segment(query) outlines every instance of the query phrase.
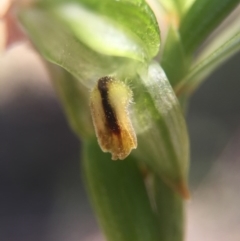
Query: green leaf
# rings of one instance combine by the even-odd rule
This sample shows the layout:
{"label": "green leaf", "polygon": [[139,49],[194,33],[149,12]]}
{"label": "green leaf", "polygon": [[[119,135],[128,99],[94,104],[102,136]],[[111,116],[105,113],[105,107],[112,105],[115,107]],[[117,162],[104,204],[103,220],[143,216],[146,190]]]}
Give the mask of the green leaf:
{"label": "green leaf", "polygon": [[95,1],[40,1],[26,8],[21,9],[19,16],[22,23],[33,43],[46,59],[61,66],[70,72],[88,88],[92,88],[93,86],[100,77],[112,74],[126,68],[130,70],[129,66],[132,66],[133,73],[140,62],[144,62],[156,55],[159,49],[160,39],[158,26],[154,15],[148,6],[144,1],[113,1],[105,0],[100,3]]}
{"label": "green leaf", "polygon": [[132,58],[137,60],[142,61],[146,58],[146,52],[145,47],[143,42],[141,41],[130,31],[126,28],[125,30],[118,22],[118,24],[111,20],[97,13],[92,12],[85,8],[80,5],[68,3],[68,4],[61,5],[54,8],[54,14],[56,14],[66,27],[70,28],[76,36],[79,39],[87,46],[99,53],[108,55]]}
{"label": "green leaf", "polygon": [[[98,53],[106,55],[117,56],[130,58],[141,61],[147,61],[156,55],[159,51],[160,37],[158,26],[155,16],[145,1],[141,0],[135,1],[128,1],[124,0],[116,1],[107,0],[99,1],[92,0],[86,1],[87,0],[58,1],[54,0],[50,1],[41,0],[34,5],[24,10],[23,11],[22,16],[34,10],[43,11],[49,19],[49,24],[54,18],[56,28],[55,33],[65,28],[71,34],[80,42]],[[36,24],[35,33],[40,26]],[[28,26],[26,21],[23,23]],[[32,22],[33,26],[36,23]]]}
{"label": "green leaf", "polygon": [[222,21],[239,3],[239,0],[210,0],[212,1],[206,0],[196,0],[190,8],[187,13],[182,20],[180,26],[180,33],[184,49],[186,53],[191,55],[208,36]]}
{"label": "green leaf", "polygon": [[139,41],[141,41],[146,49],[150,60],[152,58],[159,52],[160,40],[160,34],[158,24],[155,16],[153,12],[146,2],[145,0],[117,0],[119,1],[105,0],[100,1],[92,0],[82,0],[86,6],[99,13],[115,21],[125,29],[131,32],[138,37]]}
{"label": "green leaf", "polygon": [[221,46],[214,51],[208,56],[195,66],[188,74],[179,85],[177,85],[175,89],[176,93],[190,93],[195,90],[200,83],[218,67],[225,61],[238,51],[240,50],[240,32],[236,34]]}
{"label": "green leaf", "polygon": [[[87,16],[87,15],[75,17],[75,22],[73,16],[67,20],[73,20],[72,25],[78,32],[87,30],[85,34],[95,30],[94,38],[98,33],[100,36],[99,40],[104,39],[104,40],[108,39],[112,41],[105,42],[105,49],[110,48],[113,43],[116,42],[115,44],[125,37],[127,42],[127,37],[129,40],[133,39],[137,44],[139,49],[142,48],[146,52],[147,58],[151,59],[153,57],[157,54],[159,50],[160,38],[158,25],[154,14],[144,0],[121,0],[117,1],[107,0],[98,1],[92,0],[80,0],[75,2],[80,10],[81,6],[86,6],[85,10],[89,9],[95,17]],[[125,43],[118,43],[118,51],[125,48]],[[138,51],[135,46],[132,50],[133,53]],[[117,31],[123,36],[118,39]],[[63,14],[63,19],[70,16]],[[84,9],[83,7],[81,13],[83,14]],[[66,9],[62,12],[66,13]],[[113,51],[114,55],[117,54]],[[82,26],[84,28],[80,30]],[[100,48],[103,44],[99,46]],[[89,25],[89,29],[87,29]],[[91,38],[90,34],[89,38]]]}
{"label": "green leaf", "polygon": [[84,141],[84,153],[83,158],[84,166],[84,170],[90,195],[100,224],[106,237],[110,241],[159,241],[158,223],[155,215],[152,210],[141,174],[136,164],[132,158],[128,158],[124,161],[118,161],[114,162],[110,159],[110,155],[102,152],[97,143],[96,139]]}
{"label": "green leaf", "polygon": [[151,171],[159,176],[169,185],[177,191],[184,197],[188,197],[187,181],[189,160],[189,143],[185,120],[180,106],[172,88],[168,81],[164,72],[158,64],[154,62],[150,64],[147,70],[140,70],[140,79],[136,79],[133,83],[134,101],[134,109],[132,117],[135,129],[138,134],[138,148],[133,152],[139,160],[144,162],[151,170]]}
{"label": "green leaf", "polygon": [[154,199],[156,204],[156,208],[160,225],[159,226],[160,236],[159,240],[170,241],[183,241],[184,239],[185,220],[184,219],[184,204],[182,198],[165,184],[162,180],[155,176],[153,182],[153,187]]}
{"label": "green leaf", "polygon": [[179,82],[180,82],[183,76],[185,75],[189,65],[187,56],[185,56],[183,48],[180,37],[178,32],[175,28],[171,27],[170,26],[168,33],[165,44],[161,60],[161,65],[163,68],[170,82],[173,87]]}
{"label": "green leaf", "polygon": [[48,63],[50,62],[45,62],[53,84],[60,100],[62,104],[70,125],[74,132],[81,138],[86,138],[94,135],[92,122],[90,114],[89,105],[89,97],[88,90],[77,80],[68,72],[62,68],[54,64]]}
{"label": "green leaf", "polygon": [[99,78],[115,71],[124,66],[129,64],[129,59],[114,57],[100,54],[92,50],[77,40],[73,33],[62,25],[59,22],[53,15],[46,11],[32,8],[21,12],[20,18],[31,39],[39,51],[43,54],[45,58],[51,62],[61,66],[72,74],[84,85],[91,89]]}

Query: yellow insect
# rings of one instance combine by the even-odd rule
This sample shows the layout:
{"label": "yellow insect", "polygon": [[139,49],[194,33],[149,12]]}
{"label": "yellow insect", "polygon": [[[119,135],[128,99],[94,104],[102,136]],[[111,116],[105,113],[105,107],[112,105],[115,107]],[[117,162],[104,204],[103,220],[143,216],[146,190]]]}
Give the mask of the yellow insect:
{"label": "yellow insect", "polygon": [[131,89],[127,85],[120,81],[116,80],[112,77],[105,76],[99,79],[97,84],[91,93],[90,99],[90,103],[92,118],[99,144],[103,152],[110,152],[112,155],[112,160],[116,160],[118,159],[123,160],[130,154],[131,150],[137,148],[137,140],[136,135],[129,117],[128,107],[133,95]]}

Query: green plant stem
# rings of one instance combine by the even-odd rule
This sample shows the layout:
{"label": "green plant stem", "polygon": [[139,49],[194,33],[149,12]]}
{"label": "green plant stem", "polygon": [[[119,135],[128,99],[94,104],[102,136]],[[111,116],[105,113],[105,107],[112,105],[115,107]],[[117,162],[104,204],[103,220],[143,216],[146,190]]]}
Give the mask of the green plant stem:
{"label": "green plant stem", "polygon": [[154,200],[155,198],[157,213],[159,218],[160,226],[159,224],[160,230],[160,240],[165,241],[184,241],[184,229],[185,225],[184,214],[184,202],[181,197],[164,183],[159,177],[155,176],[153,182]]}
{"label": "green plant stem", "polygon": [[175,87],[175,91],[178,96],[182,95],[183,92],[189,94],[193,92],[202,81],[208,75],[216,68],[230,57],[235,53],[240,50],[240,32],[239,32],[217,49],[193,68],[183,80]]}
{"label": "green plant stem", "polygon": [[158,224],[157,219],[152,209],[143,180],[143,178],[134,160],[130,157],[123,161],[118,161],[114,162],[110,159],[110,155],[101,151],[95,138],[90,140],[85,140],[83,150],[84,150],[83,159],[84,170],[88,188],[100,225],[108,241],[156,241],[161,240],[159,237]]}
{"label": "green plant stem", "polygon": [[240,1],[238,0],[195,0],[195,1],[188,11],[184,18],[182,20],[180,25],[180,29],[179,29],[184,49],[187,55],[193,53],[208,36],[225,18],[237,5]]}

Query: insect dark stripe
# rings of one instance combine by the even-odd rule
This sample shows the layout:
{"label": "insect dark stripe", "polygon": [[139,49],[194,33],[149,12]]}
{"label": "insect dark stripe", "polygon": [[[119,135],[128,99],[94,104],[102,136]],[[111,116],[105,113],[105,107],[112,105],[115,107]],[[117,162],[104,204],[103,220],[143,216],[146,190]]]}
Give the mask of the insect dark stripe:
{"label": "insect dark stripe", "polygon": [[112,81],[111,77],[106,76],[101,78],[100,78],[98,82],[98,89],[100,93],[102,101],[102,104],[106,120],[106,124],[109,129],[115,134],[120,134],[120,127],[119,127],[115,112],[114,111],[110,103],[109,102],[108,94],[109,90],[109,82]]}

